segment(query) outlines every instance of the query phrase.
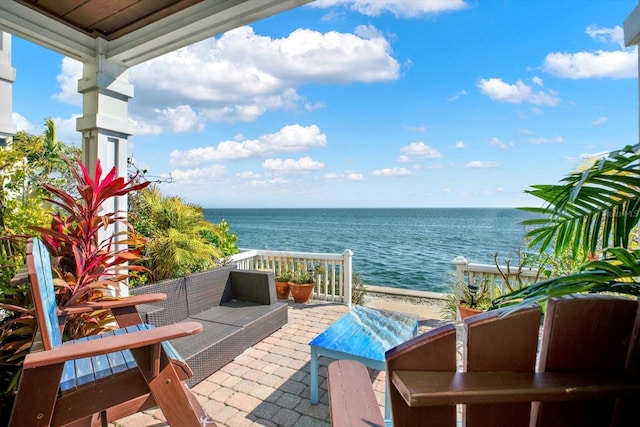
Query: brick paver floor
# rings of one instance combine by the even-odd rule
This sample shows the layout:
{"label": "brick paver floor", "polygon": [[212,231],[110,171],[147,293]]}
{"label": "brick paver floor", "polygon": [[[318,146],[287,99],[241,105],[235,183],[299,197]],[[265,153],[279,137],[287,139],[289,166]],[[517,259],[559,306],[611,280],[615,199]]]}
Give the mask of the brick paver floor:
{"label": "brick paver floor", "polygon": [[[204,409],[219,427],[269,426],[294,427],[324,427],[330,425],[326,376],[327,366],[332,360],[321,356],[319,366],[320,384],[319,403],[313,406],[309,400],[309,376],[310,349],[308,342],[348,311],[347,307],[341,304],[319,303],[296,304],[290,301],[287,324],[264,340],[247,350],[220,370],[192,388]],[[111,426],[126,427],[167,426],[161,411],[156,409],[133,415],[118,421]],[[385,373],[370,370],[378,402],[384,411]]]}

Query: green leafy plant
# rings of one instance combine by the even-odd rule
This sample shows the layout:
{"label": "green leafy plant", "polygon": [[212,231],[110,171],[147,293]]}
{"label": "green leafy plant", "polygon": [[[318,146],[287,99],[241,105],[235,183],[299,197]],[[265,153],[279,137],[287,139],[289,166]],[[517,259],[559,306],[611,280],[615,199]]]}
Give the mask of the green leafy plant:
{"label": "green leafy plant", "polygon": [[293,276],[291,271],[287,270],[283,271],[282,271],[275,277],[275,281],[280,282],[290,282]]}
{"label": "green leafy plant", "polygon": [[291,278],[289,281],[290,283],[299,284],[308,284],[315,283],[318,277],[324,273],[324,269],[322,265],[318,264],[310,268],[305,265],[301,263],[297,263],[296,267],[291,273]]}
{"label": "green leafy plant", "polygon": [[31,227],[35,225],[46,226],[50,218],[50,206],[42,200],[49,196],[42,184],[51,183],[61,187],[68,187],[71,177],[69,169],[63,158],[67,156],[74,157],[80,152],[78,148],[63,143],[57,140],[54,121],[48,118],[45,123],[45,132],[41,135],[31,135],[22,131],[17,133],[6,146],[0,147],[0,289],[7,285],[16,272],[24,265],[24,256],[25,242],[23,236],[35,234]]}
{"label": "green leafy plant", "polygon": [[[535,302],[542,303],[548,298],[576,293],[591,292],[610,292],[635,296],[640,295],[636,278],[640,273],[638,250],[631,249],[638,244],[636,240],[640,208],[640,171],[638,167],[640,144],[611,152],[583,170],[574,172],[565,177],[559,185],[535,185],[528,192],[546,202],[544,208],[522,208],[527,211],[539,214],[538,218],[525,221],[526,225],[534,228],[527,235],[532,239],[530,246],[537,247],[541,254],[551,250],[555,256],[586,262],[577,271],[546,280],[508,294],[495,301],[494,307]],[[602,253],[602,260],[597,256]]]}

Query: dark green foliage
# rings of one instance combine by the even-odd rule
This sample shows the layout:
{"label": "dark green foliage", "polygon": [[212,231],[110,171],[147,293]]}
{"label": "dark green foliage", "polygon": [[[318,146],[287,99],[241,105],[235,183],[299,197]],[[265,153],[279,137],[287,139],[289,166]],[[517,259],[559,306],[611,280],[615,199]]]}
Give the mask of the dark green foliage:
{"label": "dark green foliage", "polygon": [[533,284],[501,297],[495,301],[493,308],[506,306],[521,302],[532,303],[530,302],[541,303],[552,297],[570,294],[587,292],[592,293],[613,293],[627,295],[640,298],[640,283],[638,279],[640,275],[640,250],[630,251],[624,248],[607,248],[604,253],[605,258],[601,260],[595,260],[587,263],[576,273],[549,279]]}

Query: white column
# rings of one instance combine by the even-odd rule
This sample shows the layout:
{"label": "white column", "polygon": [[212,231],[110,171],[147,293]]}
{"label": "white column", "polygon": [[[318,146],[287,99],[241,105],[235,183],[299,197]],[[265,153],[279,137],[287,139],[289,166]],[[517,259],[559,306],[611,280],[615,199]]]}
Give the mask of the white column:
{"label": "white column", "polygon": [[0,145],[4,145],[15,134],[16,130],[12,118],[12,85],[16,77],[16,70],[11,65],[11,34],[0,31]]}
{"label": "white column", "polygon": [[353,253],[350,249],[346,249],[343,253],[344,284],[345,300],[345,304],[350,308],[352,304],[352,293],[353,283],[352,278],[353,274],[352,261]]}
{"label": "white column", "polygon": [[[83,96],[83,116],[77,119],[76,130],[82,133],[82,161],[93,176],[97,160],[100,159],[103,176],[115,166],[118,177],[127,177],[127,139],[132,134],[128,118],[128,100],[133,97],[133,87],[129,82],[129,68],[109,61],[103,55],[99,56],[83,64],[83,77],[78,83],[78,90]],[[103,209],[107,212],[117,212],[121,215],[126,216],[127,210],[127,196],[120,196],[111,200]],[[99,235],[99,239],[104,239],[115,233],[127,230],[122,224],[117,224]]]}

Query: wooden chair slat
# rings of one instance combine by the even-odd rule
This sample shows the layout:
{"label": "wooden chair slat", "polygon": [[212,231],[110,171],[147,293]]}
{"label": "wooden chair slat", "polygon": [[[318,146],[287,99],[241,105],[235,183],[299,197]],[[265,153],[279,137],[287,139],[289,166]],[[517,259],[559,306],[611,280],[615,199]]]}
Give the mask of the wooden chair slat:
{"label": "wooden chair slat", "polygon": [[[464,325],[466,338],[465,347],[463,353],[463,372],[505,371],[520,372],[534,372],[535,368],[539,331],[541,320],[541,310],[539,306],[535,305],[520,310],[502,318],[502,312],[496,311],[488,312],[465,319]],[[528,427],[531,408],[531,402],[517,403],[485,404],[479,405],[464,405],[462,413],[463,419],[469,427],[485,425],[487,419],[504,421],[493,426],[515,427],[519,426]],[[496,350],[501,347],[503,351]]]}
{"label": "wooden chair slat", "polygon": [[43,243],[39,240],[34,240],[31,246],[31,256],[27,257],[28,270],[37,276],[37,280],[31,282],[34,303],[38,313],[42,313],[39,320],[45,323],[40,325],[42,340],[45,350],[49,350],[63,344],[62,340],[58,315],[52,271],[48,253]]}
{"label": "wooden chair slat", "polygon": [[[456,372],[456,330],[454,325],[450,324],[418,336],[386,352],[387,379],[391,379],[396,370],[423,370]],[[395,387],[390,387],[389,392],[394,425],[411,425],[417,420],[429,420],[433,425],[446,426],[454,426],[456,419],[456,405],[424,407],[409,407],[403,402],[403,398]]]}
{"label": "wooden chair slat", "polygon": [[[542,339],[539,370],[545,372],[587,369],[616,370],[624,371],[639,303],[627,298],[599,295],[576,295],[560,299],[551,300],[548,305]],[[606,424],[613,416],[615,405],[615,399],[603,399],[598,401],[588,400],[577,402],[546,402],[534,404],[534,418],[537,426],[564,426],[599,425]]]}

